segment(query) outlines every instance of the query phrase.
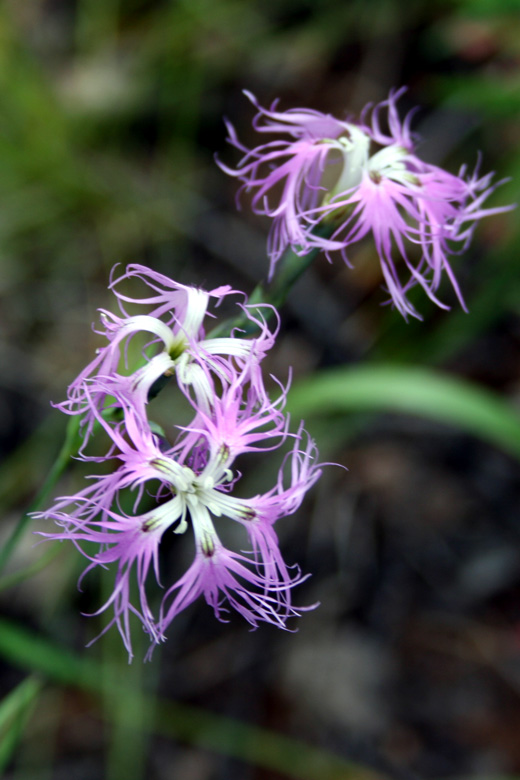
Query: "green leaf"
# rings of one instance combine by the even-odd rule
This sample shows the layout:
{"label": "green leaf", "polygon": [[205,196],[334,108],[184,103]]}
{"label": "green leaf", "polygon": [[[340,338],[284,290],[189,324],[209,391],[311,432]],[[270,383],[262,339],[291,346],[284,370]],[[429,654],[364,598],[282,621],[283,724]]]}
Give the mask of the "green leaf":
{"label": "green leaf", "polygon": [[[114,684],[111,690],[113,697],[123,697],[126,704],[125,708],[114,707],[122,721],[129,729],[145,727],[156,733],[242,760],[285,775],[296,780],[376,780],[380,776],[371,770],[348,761],[340,757],[292,738],[227,717],[211,713],[198,707],[138,694],[134,703],[124,685],[124,676],[120,673],[111,679],[120,681]],[[0,618],[0,655],[14,665],[26,669],[36,670],[55,682],[87,690],[98,696],[107,695],[107,675],[103,678],[103,667],[91,660],[83,660],[39,635],[34,634],[7,620]]]}
{"label": "green leaf", "polygon": [[287,409],[294,417],[306,417],[313,414],[326,415],[337,413],[368,412],[396,412],[417,415],[459,428],[466,432],[481,438],[520,459],[520,415],[495,393],[477,386],[468,381],[425,368],[379,365],[336,369],[319,373],[294,385],[288,396]]}
{"label": "green leaf", "polygon": [[29,677],[23,681],[0,702],[0,770],[2,774],[12,756],[21,736],[31,709],[41,689],[42,685],[40,681],[34,677]]}

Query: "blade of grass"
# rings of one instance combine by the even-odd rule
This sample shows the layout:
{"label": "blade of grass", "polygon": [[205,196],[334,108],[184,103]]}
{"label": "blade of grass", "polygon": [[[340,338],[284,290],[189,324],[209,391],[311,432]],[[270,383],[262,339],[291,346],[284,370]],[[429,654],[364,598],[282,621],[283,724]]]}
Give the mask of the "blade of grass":
{"label": "blade of grass", "polygon": [[32,675],[24,680],[0,702],[0,775],[4,772],[18,744],[33,706],[42,688],[42,682]]}
{"label": "blade of grass", "polygon": [[288,394],[287,409],[294,417],[359,412],[397,412],[422,416],[444,424],[452,425],[481,438],[520,459],[520,415],[496,394],[468,381],[425,368],[390,365],[360,366],[323,371],[295,384]]}
{"label": "blade of grass", "polygon": [[[154,700],[151,696],[139,696],[136,702],[128,700],[128,706],[117,714],[129,729],[142,727],[161,735],[217,752],[285,775],[296,780],[376,780],[381,775],[321,749],[307,745],[295,739],[224,716],[214,714],[194,706],[161,699]],[[89,691],[96,696],[103,695],[104,685],[102,669],[96,662],[79,658],[69,651],[59,647],[40,635],[30,632],[11,622],[0,618],[0,655],[17,667],[37,671],[55,682]],[[118,694],[122,681],[114,683],[114,695]],[[145,709],[136,714],[136,706]]]}
{"label": "blade of grass", "polygon": [[[122,665],[117,663],[121,656],[121,647],[120,638],[117,632],[109,632],[105,637],[101,647],[102,690],[101,703],[108,724],[105,780],[143,780],[146,776],[146,759],[151,731],[145,727],[145,721],[153,717],[150,707],[154,705],[154,699],[145,695],[146,685],[157,670],[153,665],[138,663]],[[134,645],[137,658],[145,656],[148,641],[145,632],[136,632]],[[107,600],[111,595],[113,587],[108,577],[102,577],[103,601]],[[131,707],[133,712],[131,724],[127,723],[125,713]]]}

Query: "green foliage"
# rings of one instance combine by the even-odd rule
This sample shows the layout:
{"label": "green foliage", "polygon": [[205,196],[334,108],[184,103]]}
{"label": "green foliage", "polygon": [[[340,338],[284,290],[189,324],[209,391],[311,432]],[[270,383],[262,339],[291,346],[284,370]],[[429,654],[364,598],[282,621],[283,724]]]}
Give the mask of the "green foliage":
{"label": "green foliage", "polygon": [[[297,780],[376,780],[378,775],[335,756],[266,730],[208,712],[196,707],[147,696],[128,687],[128,675],[115,668],[104,668],[91,660],[81,659],[44,638],[31,633],[5,620],[0,618],[0,654],[21,669],[36,669],[51,681],[69,686],[74,686],[92,693],[109,695],[112,705],[106,713],[108,717],[117,717],[120,728],[125,728],[127,740],[134,729],[145,729],[168,737],[182,740],[200,747],[238,758],[248,763],[284,774]],[[37,690],[29,677],[16,693],[16,699],[5,705],[6,716],[26,703],[28,696],[35,697]],[[3,719],[3,713],[0,709],[0,727]]]}
{"label": "green foliage", "polygon": [[0,772],[4,772],[19,743],[31,711],[37,699],[41,689],[41,683],[34,675],[25,679],[12,690],[0,703]]}
{"label": "green foliage", "polygon": [[295,385],[289,393],[288,407],[293,416],[306,418],[315,415],[330,415],[360,412],[395,412],[422,416],[441,423],[457,427],[466,432],[482,438],[491,444],[502,448],[520,460],[520,416],[498,396],[471,383],[424,368],[381,364],[373,366],[348,367],[319,372]]}

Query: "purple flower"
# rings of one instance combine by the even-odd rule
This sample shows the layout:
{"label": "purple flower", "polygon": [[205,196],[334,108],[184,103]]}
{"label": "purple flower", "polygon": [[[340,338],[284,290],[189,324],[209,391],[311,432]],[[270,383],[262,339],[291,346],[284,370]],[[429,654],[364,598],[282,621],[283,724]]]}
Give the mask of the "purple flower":
{"label": "purple flower", "polygon": [[274,218],[268,241],[268,252],[271,259],[270,278],[274,272],[275,265],[287,247],[291,245],[299,254],[305,254],[315,246],[329,250],[341,249],[341,243],[315,236],[311,227],[320,220],[311,218],[310,212],[321,203],[327,191],[324,181],[324,169],[330,164],[334,151],[339,159],[345,146],[351,147],[353,152],[358,148],[353,140],[362,141],[366,135],[353,125],[307,109],[291,109],[285,112],[275,112],[276,101],[269,111],[261,107],[252,94],[246,91],[247,96],[258,110],[252,126],[260,133],[281,133],[289,135],[289,140],[276,139],[249,150],[240,143],[232,125],[226,121],[230,143],[245,154],[236,170],[216,161],[227,174],[240,178],[243,184],[240,190],[255,190],[252,200],[253,212]]}
{"label": "purple flower", "polygon": [[[405,90],[390,92],[389,98],[373,108],[368,105],[357,124],[305,109],[294,109],[283,112],[276,111],[276,103],[268,110],[261,107],[252,95],[245,93],[259,111],[252,123],[258,132],[284,136],[249,150],[240,143],[232,126],[228,122],[229,142],[244,154],[235,170],[218,163],[224,171],[242,180],[241,190],[253,191],[252,209],[273,219],[267,246],[271,260],[270,277],[284,250],[289,247],[302,256],[315,247],[324,250],[329,258],[337,250],[348,265],[347,249],[370,233],[373,238],[390,299],[403,316],[420,317],[408,298],[408,291],[418,284],[439,307],[450,308],[438,300],[436,293],[443,275],[448,277],[463,308],[462,295],[449,262],[449,256],[464,250],[469,244],[477,221],[486,216],[509,210],[511,206],[486,209],[481,206],[498,184],[491,185],[492,175],[478,176],[476,172],[468,177],[463,167],[457,176],[421,160],[415,153],[415,143],[410,128],[412,112],[400,121],[396,103]],[[383,116],[389,131],[382,130]]]}
{"label": "purple flower", "polygon": [[[213,609],[217,618],[224,621],[229,606],[236,610],[256,629],[259,622],[268,622],[285,629],[287,619],[302,612],[293,607],[291,600],[291,589],[305,579],[297,567],[293,575],[283,560],[273,526],[277,520],[296,511],[308,490],[321,475],[321,471],[315,460],[316,451],[313,442],[309,442],[304,452],[299,449],[302,431],[296,436],[294,448],[288,457],[291,464],[291,481],[289,487],[284,487],[284,467],[280,469],[277,485],[267,494],[249,499],[237,498],[223,490],[223,478],[220,486],[211,486],[216,474],[223,471],[218,458],[209,461],[198,482],[207,486],[199,493],[197,503],[189,507],[195,539],[196,554],[192,566],[166,593],[162,603],[157,633],[162,634],[177,614],[202,594]],[[246,530],[251,548],[250,554],[229,552],[220,542],[212,517],[226,517],[241,524]]]}
{"label": "purple flower", "polygon": [[188,570],[167,593],[159,623],[159,630],[165,630],[175,617],[201,595],[213,609],[216,617],[222,622],[226,622],[225,616],[231,607],[249,622],[253,628],[257,628],[259,622],[266,622],[285,629],[287,618],[299,615],[310,607],[296,609],[291,602],[289,589],[305,580],[298,571],[294,577],[290,576],[280,555],[281,568],[277,574],[276,584],[272,582],[274,572],[272,568],[266,573],[262,568],[263,564],[257,564],[244,555],[227,550],[216,537],[203,545],[198,544],[194,562]]}
{"label": "purple flower", "polygon": [[[92,432],[94,425],[108,435],[109,447],[105,455],[80,455],[81,460],[112,465],[111,471],[90,475],[87,486],[72,495],[59,497],[51,508],[35,516],[54,520],[59,529],[41,534],[48,539],[71,541],[89,562],[82,578],[97,567],[114,570],[114,590],[95,615],[108,611],[112,614],[102,633],[115,624],[131,657],[131,617],[138,619],[151,640],[151,649],[164,638],[168,625],[178,613],[202,595],[221,621],[232,607],[254,627],[265,621],[285,629],[288,618],[301,612],[292,606],[291,589],[305,579],[297,567],[290,569],[283,560],[274,526],[279,519],[296,511],[321,472],[315,446],[301,428],[296,434],[288,431],[288,417],[283,411],[287,389],[279,383],[278,397],[272,402],[264,388],[260,364],[274,337],[261,319],[257,321],[261,334],[255,339],[241,339],[237,332],[229,338],[207,339],[201,327],[206,305],[191,308],[190,298],[204,301],[207,293],[177,286],[172,281],[137,267],[157,295],[138,301],[124,298],[124,303],[144,303],[155,308],[145,315],[106,316],[108,344],[74,383],[73,400],[65,411],[84,415]],[[238,456],[277,449],[288,439],[294,443],[280,470],[276,485],[264,494],[247,499],[234,494],[241,475],[234,464]],[[179,431],[173,443],[149,417],[148,390],[165,368],[182,375],[163,392],[180,391],[191,408],[192,419],[188,425],[167,421]],[[193,533],[194,561],[176,582],[167,586],[156,612],[149,590],[160,588],[159,551],[165,532],[181,535]],[[123,343],[141,328],[157,337],[158,352],[128,376],[117,373]],[[234,524],[247,549],[230,550],[221,542],[220,529],[226,522]],[[170,339],[183,341],[184,362],[181,369],[168,348]],[[107,407],[120,410],[118,423],[106,419]],[[137,596],[133,595],[133,581],[137,581]],[[170,300],[170,288],[177,300]]]}
{"label": "purple flower", "polygon": [[[209,304],[213,299],[218,305],[227,295],[236,294],[228,285],[209,292],[180,284],[143,266],[134,264],[128,266],[125,273],[111,282],[110,286],[116,297],[123,317],[101,308],[101,330],[97,331],[108,343],[98,349],[96,356],[70,385],[67,400],[57,405],[66,414],[82,414],[85,445],[91,433],[95,418],[93,409],[104,410],[118,408],[113,396],[124,397],[144,417],[151,387],[162,377],[175,375],[179,387],[193,392],[201,409],[209,407],[212,393],[208,377],[213,372],[225,383],[235,367],[250,366],[253,391],[259,396],[265,395],[261,373],[257,369],[259,362],[274,343],[277,331],[271,332],[262,316],[262,306],[239,305],[259,332],[255,338],[243,338],[240,332],[232,332],[229,337],[207,338],[204,329]],[[140,298],[130,297],[119,290],[120,283],[132,279],[141,280],[153,294]],[[128,355],[130,343],[137,335],[143,340],[140,363],[131,367]],[[146,313],[130,315],[125,308],[128,304],[145,308]]]}

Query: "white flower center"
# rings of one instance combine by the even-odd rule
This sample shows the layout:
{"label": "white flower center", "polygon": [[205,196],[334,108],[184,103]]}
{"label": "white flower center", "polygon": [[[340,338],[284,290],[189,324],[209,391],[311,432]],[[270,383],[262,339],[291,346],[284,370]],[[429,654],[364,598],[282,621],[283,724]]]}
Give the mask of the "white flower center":
{"label": "white flower center", "polygon": [[339,150],[342,156],[342,170],[339,178],[328,197],[330,199],[357,186],[361,181],[363,173],[366,169],[368,159],[370,144],[370,138],[364,131],[353,125],[349,125],[349,137],[343,136],[334,142],[335,148]]}

